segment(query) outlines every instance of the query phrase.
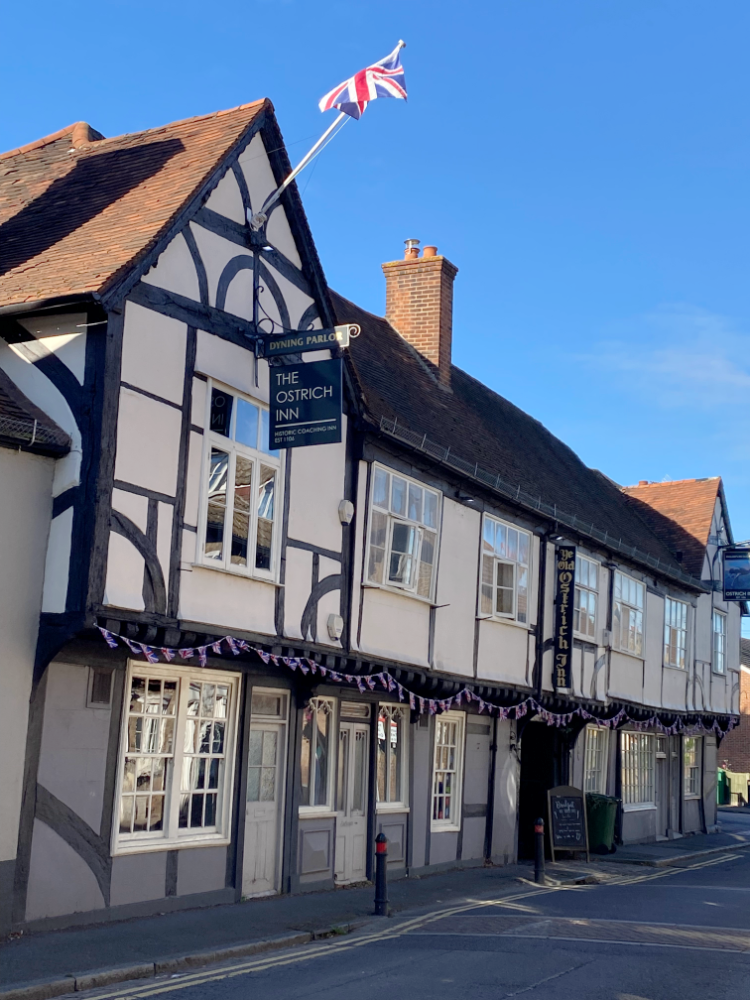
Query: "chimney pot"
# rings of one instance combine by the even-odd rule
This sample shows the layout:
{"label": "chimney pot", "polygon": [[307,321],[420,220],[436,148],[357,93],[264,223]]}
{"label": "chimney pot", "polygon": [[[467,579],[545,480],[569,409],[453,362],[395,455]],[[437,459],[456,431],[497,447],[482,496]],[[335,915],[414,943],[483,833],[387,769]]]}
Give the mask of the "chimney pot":
{"label": "chimney pot", "polygon": [[437,256],[437,246],[424,246],[422,257],[433,257]]}
{"label": "chimney pot", "polygon": [[409,239],[404,241],[406,247],[404,256],[406,260],[419,258],[419,246],[420,240],[416,239]]}
{"label": "chimney pot", "polygon": [[649,485],[649,481],[647,480],[640,480],[638,485],[641,486]]}

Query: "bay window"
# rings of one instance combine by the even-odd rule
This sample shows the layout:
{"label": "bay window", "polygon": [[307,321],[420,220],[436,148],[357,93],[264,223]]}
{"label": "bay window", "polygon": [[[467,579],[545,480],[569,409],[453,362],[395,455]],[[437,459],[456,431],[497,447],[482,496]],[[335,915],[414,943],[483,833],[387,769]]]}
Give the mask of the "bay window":
{"label": "bay window", "polygon": [[122,744],[119,763],[118,814],[115,833],[116,852],[144,849],[149,844],[155,848],[194,842],[229,842],[232,770],[238,698],[239,675],[207,670],[194,673],[164,667],[156,669],[131,663],[128,673]]}
{"label": "bay window", "polygon": [[275,522],[280,503],[280,452],[269,450],[269,412],[259,403],[209,383],[209,409],[206,435],[206,463],[204,471],[202,524],[200,532],[200,560],[203,564],[263,578],[272,577],[275,572],[277,533]]}
{"label": "bay window", "polygon": [[644,606],[645,598],[645,589],[644,584],[616,570],[614,581],[613,648],[639,656],[643,655]]}
{"label": "bay window", "polygon": [[406,591],[428,600],[432,599],[437,558],[440,494],[414,481],[375,464],[373,470],[367,579],[369,583]]}
{"label": "bay window", "polygon": [[531,534],[505,523],[485,513],[483,523],[479,615],[512,620],[522,623],[528,623],[529,605]]}

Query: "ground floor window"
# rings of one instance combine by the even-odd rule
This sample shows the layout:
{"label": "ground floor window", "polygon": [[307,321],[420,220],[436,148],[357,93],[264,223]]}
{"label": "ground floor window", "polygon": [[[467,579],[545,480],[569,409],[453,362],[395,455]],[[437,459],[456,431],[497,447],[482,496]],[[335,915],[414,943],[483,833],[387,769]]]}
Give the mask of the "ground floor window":
{"label": "ground floor window", "polygon": [[597,726],[587,726],[585,733],[585,791],[602,794],[606,793],[607,773],[608,730]]}
{"label": "ground floor window", "polygon": [[300,760],[302,792],[300,803],[301,807],[331,808],[333,770],[335,765],[332,760],[334,708],[334,701],[324,698],[312,698],[304,710]]}
{"label": "ground floor window", "polygon": [[188,843],[228,839],[231,804],[231,784],[240,675],[205,670],[195,673],[164,667],[154,669],[133,663],[129,665],[119,770],[119,805],[115,839],[117,850],[142,849],[144,843]]}
{"label": "ground floor window", "polygon": [[377,732],[377,800],[379,805],[396,805],[405,804],[408,799],[406,783],[407,739],[409,719],[407,709],[401,706],[380,704],[378,713]]}
{"label": "ground floor window", "polygon": [[685,737],[683,741],[684,797],[699,797],[701,793],[702,737]]}
{"label": "ground floor window", "polygon": [[655,802],[654,768],[655,748],[653,735],[641,733],[630,733],[626,732],[621,734],[622,780],[622,797],[624,805],[634,805],[651,804]]}
{"label": "ground floor window", "polygon": [[435,729],[433,785],[432,829],[456,829],[460,827],[461,778],[463,766],[464,732],[465,713],[448,712],[438,716],[435,721]]}

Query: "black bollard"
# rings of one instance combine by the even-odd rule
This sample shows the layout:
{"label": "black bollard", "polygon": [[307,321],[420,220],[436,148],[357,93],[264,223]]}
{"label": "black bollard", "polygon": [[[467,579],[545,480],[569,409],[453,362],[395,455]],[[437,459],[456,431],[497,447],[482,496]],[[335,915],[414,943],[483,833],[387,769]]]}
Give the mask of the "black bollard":
{"label": "black bollard", "polygon": [[375,837],[376,853],[375,896],[375,904],[374,915],[388,916],[387,879],[387,837],[381,832]]}
{"label": "black bollard", "polygon": [[544,819],[538,818],[535,823],[534,834],[535,832],[535,883],[545,884],[544,836]]}

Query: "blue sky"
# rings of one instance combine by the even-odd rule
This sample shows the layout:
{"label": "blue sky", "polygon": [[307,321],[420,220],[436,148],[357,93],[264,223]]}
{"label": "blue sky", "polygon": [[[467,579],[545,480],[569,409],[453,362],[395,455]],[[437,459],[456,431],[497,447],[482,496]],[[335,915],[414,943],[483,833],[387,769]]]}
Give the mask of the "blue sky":
{"label": "blue sky", "polygon": [[269,96],[295,161],[331,119],[317,112],[317,99],[346,76],[388,52],[402,37],[410,102],[378,101],[347,128],[299,182],[329,284],[376,313],[385,308],[381,262],[400,257],[406,237],[436,244],[460,269],[456,282],[454,361],[536,416],[594,466],[622,482],[723,475],[736,539],[750,538],[750,289],[748,260],[750,147],[747,59],[750,7],[742,0],[711,4],[689,0],[477,0],[461,4],[444,0],[306,0],[225,0],[220,4],[143,0],[54,3],[41,1],[5,6],[2,33],[15,40],[0,64],[0,149],[13,148],[81,118],[111,136]]}

